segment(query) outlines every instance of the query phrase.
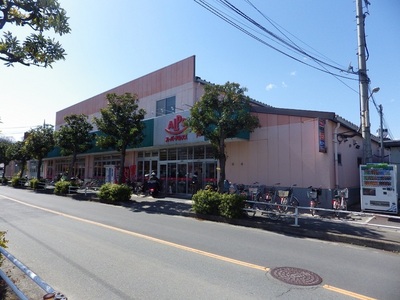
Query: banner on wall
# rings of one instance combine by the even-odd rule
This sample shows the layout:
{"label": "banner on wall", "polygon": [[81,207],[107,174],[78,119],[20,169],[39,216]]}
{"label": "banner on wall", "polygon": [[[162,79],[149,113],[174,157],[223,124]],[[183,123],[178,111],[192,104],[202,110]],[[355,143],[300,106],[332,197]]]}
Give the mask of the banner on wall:
{"label": "banner on wall", "polygon": [[319,152],[325,153],[327,152],[326,143],[326,139],[325,130],[326,120],[320,118],[318,121],[318,127],[319,145]]}

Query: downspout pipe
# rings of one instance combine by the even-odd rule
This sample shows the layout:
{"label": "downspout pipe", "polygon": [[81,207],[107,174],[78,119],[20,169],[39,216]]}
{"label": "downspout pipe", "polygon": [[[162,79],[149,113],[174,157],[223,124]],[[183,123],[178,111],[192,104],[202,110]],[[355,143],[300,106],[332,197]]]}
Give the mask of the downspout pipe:
{"label": "downspout pipe", "polygon": [[339,186],[339,182],[338,163],[338,130],[340,127],[340,123],[338,122],[335,128],[334,133],[333,141],[334,147],[334,163],[335,181],[335,188],[338,188]]}

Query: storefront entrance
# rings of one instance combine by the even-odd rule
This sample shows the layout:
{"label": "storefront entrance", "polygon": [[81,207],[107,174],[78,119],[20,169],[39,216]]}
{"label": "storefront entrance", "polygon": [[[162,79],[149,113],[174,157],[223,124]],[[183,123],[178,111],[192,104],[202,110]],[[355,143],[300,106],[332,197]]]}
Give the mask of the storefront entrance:
{"label": "storefront entrance", "polygon": [[[179,162],[169,162],[167,163],[160,163],[160,178],[163,184],[163,191],[167,194],[193,194],[196,190],[204,188],[208,184],[215,185],[217,180],[216,167],[216,162],[187,162],[183,163]],[[192,180],[195,174],[197,177],[196,184],[192,185]]]}
{"label": "storefront entrance", "polygon": [[[166,149],[162,149],[158,151],[138,152],[137,175],[138,182],[144,180],[144,175],[154,171],[158,175],[162,185],[162,189],[161,193],[166,195],[171,194],[192,194],[195,190],[204,188],[207,184],[216,185],[217,181],[217,162],[213,157],[212,148],[208,145],[192,147],[194,146]],[[192,186],[191,182],[194,175],[197,175],[197,184]]]}

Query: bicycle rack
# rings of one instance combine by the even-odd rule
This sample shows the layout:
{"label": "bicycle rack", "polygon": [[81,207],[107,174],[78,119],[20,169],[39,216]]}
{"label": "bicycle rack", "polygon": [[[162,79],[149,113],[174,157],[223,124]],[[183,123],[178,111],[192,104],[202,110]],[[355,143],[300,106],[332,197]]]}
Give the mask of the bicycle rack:
{"label": "bicycle rack", "polygon": [[[294,210],[294,212],[289,214],[276,212],[279,215],[287,217],[294,218],[294,223],[289,226],[300,227],[299,222],[299,218],[309,218],[301,211],[308,211],[314,209],[317,211],[323,211],[331,213],[339,212],[342,213],[351,215],[372,216],[370,217],[379,216],[383,216],[387,217],[387,215],[380,215],[375,213],[365,212],[361,212],[345,210],[338,210],[323,208],[317,208],[297,206],[284,205],[279,203],[268,203],[269,206],[283,206],[292,207]],[[390,227],[390,226],[375,224],[371,224],[367,223],[366,225],[373,227]],[[245,200],[248,203],[258,203],[258,201]],[[391,215],[390,217],[396,219],[400,220],[400,217]],[[249,208],[244,208],[244,211],[253,211],[253,209]],[[265,212],[271,213],[269,210]]]}

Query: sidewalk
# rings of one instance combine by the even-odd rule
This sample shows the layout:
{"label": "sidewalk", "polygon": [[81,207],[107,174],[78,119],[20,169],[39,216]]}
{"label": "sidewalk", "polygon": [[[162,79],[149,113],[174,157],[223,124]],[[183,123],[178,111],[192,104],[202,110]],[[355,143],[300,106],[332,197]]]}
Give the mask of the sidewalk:
{"label": "sidewalk", "polygon": [[329,241],[338,242],[396,252],[400,252],[400,220],[399,216],[363,213],[352,209],[355,213],[343,218],[336,218],[331,212],[325,211],[320,211],[318,216],[312,216],[305,211],[301,213],[298,222],[298,226],[294,226],[295,222],[293,216],[283,215],[278,221],[273,221],[257,213],[255,217],[229,220],[218,216],[202,215],[197,215],[191,210],[193,202],[189,199],[183,199],[172,197],[167,197],[153,198],[150,196],[141,196],[133,195],[132,198],[134,208],[139,211],[147,211],[194,217],[217,222],[223,222],[239,226],[252,227],[298,237],[311,238]]}

